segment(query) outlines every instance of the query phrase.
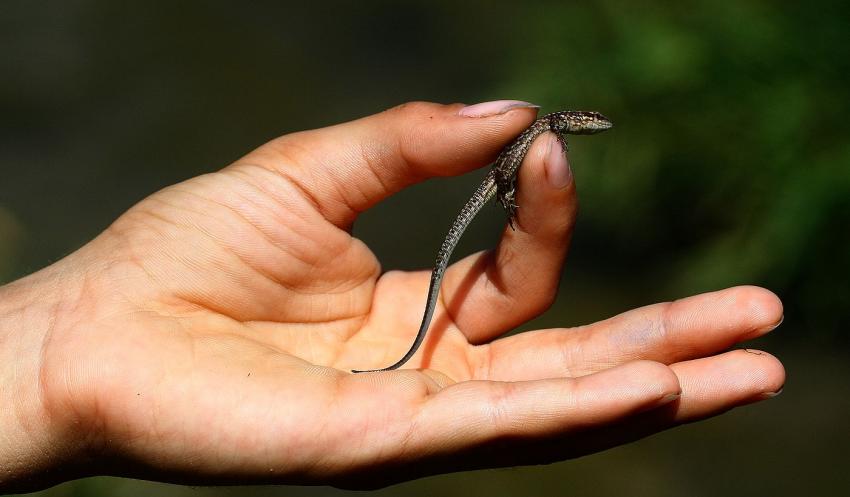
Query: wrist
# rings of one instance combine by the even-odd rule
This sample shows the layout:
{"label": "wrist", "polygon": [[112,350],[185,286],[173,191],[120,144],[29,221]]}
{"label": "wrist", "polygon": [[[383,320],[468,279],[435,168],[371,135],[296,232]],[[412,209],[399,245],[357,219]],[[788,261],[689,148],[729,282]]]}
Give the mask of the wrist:
{"label": "wrist", "polygon": [[55,470],[77,452],[67,421],[67,415],[57,416],[49,404],[55,400],[54,387],[48,387],[45,374],[46,358],[50,343],[61,331],[61,324],[67,311],[79,297],[81,285],[76,284],[77,279],[67,259],[50,267],[0,288],[0,407],[0,492],[35,490],[66,479],[67,469],[58,475]]}

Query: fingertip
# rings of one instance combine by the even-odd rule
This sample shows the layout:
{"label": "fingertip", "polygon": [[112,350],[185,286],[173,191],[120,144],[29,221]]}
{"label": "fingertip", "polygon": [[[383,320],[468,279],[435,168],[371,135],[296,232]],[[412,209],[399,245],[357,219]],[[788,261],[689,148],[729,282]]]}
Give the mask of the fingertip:
{"label": "fingertip", "polygon": [[678,397],[681,393],[681,387],[678,377],[670,367],[660,362],[648,360],[639,360],[623,365],[628,368],[625,372],[629,377],[637,379],[640,386],[645,389],[648,398],[653,398],[661,404],[666,403]]}
{"label": "fingertip", "polygon": [[[380,114],[377,142],[391,143],[389,150],[395,151],[397,164],[404,165],[419,178],[456,175],[484,165],[491,161],[506,143],[530,125],[536,117],[539,106],[521,101],[505,100],[471,105],[457,104],[440,104],[428,102],[411,102],[399,105]],[[370,118],[364,118],[365,123],[370,122]]]}
{"label": "fingertip", "polygon": [[576,198],[571,168],[565,151],[558,136],[551,132],[546,132],[535,140],[528,152],[518,173],[518,219],[523,231],[532,232],[538,237],[549,240],[552,236],[560,238],[570,233],[573,225],[576,211]]}
{"label": "fingertip", "polygon": [[683,387],[682,401],[677,409],[676,419],[681,422],[696,420],[724,412],[735,407],[748,404],[776,396],[786,382],[786,376],[784,366],[777,358],[766,352],[753,349],[739,349],[714,356],[673,364],[672,368],[681,379]]}
{"label": "fingertip", "polygon": [[620,402],[624,402],[630,406],[633,413],[657,407],[673,401],[678,398],[682,390],[677,376],[671,368],[659,362],[644,360],[634,361],[587,376],[578,379],[582,382],[588,382],[582,387],[590,387],[585,390],[591,392],[603,392]]}
{"label": "fingertip", "polygon": [[748,357],[742,357],[742,360],[747,360],[747,369],[750,373],[749,381],[753,390],[757,391],[757,396],[764,396],[764,398],[770,398],[776,396],[784,387],[786,380],[786,371],[781,361],[775,356],[767,352],[756,349],[743,349],[735,353],[742,354],[748,354]]}
{"label": "fingertip", "polygon": [[573,182],[573,177],[571,168],[567,154],[562,141],[556,134],[550,132],[549,143],[549,147],[545,162],[546,180],[547,178],[550,187],[559,190],[567,187]]}
{"label": "fingertip", "polygon": [[525,101],[515,100],[498,100],[469,105],[465,105],[457,111],[458,116],[479,118],[488,117],[506,113],[516,109],[529,109],[536,113],[540,106]]}
{"label": "fingertip", "polygon": [[557,143],[558,139],[554,133],[547,131],[539,136],[533,141],[524,158],[518,173],[518,181],[522,184],[530,184],[535,191],[538,185],[546,175],[546,165],[549,160],[553,148],[557,150]]}
{"label": "fingertip", "polygon": [[784,312],[783,303],[777,295],[768,289],[756,286],[741,286],[732,289],[732,297],[743,310],[743,314],[752,324],[752,330],[746,337],[747,339],[761,336],[776,329],[784,320]]}
{"label": "fingertip", "polygon": [[536,194],[550,189],[561,190],[572,184],[572,173],[567,154],[561,139],[554,132],[545,132],[534,141],[527,154],[519,171],[519,181],[524,184],[532,184]]}

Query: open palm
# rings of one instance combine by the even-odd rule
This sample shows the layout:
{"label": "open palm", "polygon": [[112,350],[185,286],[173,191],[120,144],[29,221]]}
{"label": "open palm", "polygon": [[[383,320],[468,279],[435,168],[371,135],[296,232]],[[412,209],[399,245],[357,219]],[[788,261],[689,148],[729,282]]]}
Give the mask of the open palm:
{"label": "open palm", "polygon": [[79,466],[78,474],[108,473],[184,482],[305,482],[371,487],[434,473],[480,467],[547,462],[595,451],[772,395],[785,381],[781,364],[769,354],[723,350],[771,330],[781,320],[782,306],[772,293],[755,287],[740,287],[637,310],[578,329],[541,330],[503,338],[499,336],[545,310],[554,298],[575,215],[575,189],[557,142],[545,134],[535,143],[520,173],[518,230],[506,230],[496,250],[469,256],[449,268],[428,340],[402,371],[353,375],[348,370],[388,366],[407,350],[419,325],[429,272],[382,272],[378,260],[365,244],[349,234],[356,216],[382,199],[428,177],[460,174],[484,165],[535,118],[534,108],[515,104],[470,118],[460,107],[418,103],[342,125],[284,136],[267,144],[223,170],[163,189],[132,208],[96,239],[56,266],[77,281],[74,305],[64,306],[44,347],[41,373],[47,414],[62,435],[79,441],[56,460],[66,463],[83,453],[99,464]]}

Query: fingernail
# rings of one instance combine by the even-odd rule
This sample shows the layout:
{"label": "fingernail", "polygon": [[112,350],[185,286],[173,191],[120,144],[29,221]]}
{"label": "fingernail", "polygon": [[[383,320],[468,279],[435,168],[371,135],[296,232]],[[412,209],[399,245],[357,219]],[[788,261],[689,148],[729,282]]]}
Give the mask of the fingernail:
{"label": "fingernail", "polygon": [[783,323],[784,319],[784,313],[778,322],[766,326],[755,330],[746,336],[749,337],[756,337],[771,332],[777,328]]}
{"label": "fingernail", "polygon": [[768,331],[771,331],[779,327],[784,321],[785,316],[783,314],[778,322],[773,325],[770,327],[769,327]]}
{"label": "fingernail", "polygon": [[784,388],[784,387],[774,392],[764,392],[758,396],[762,399],[768,399],[773,398],[779,395],[783,392]]}
{"label": "fingernail", "polygon": [[539,106],[528,102],[516,100],[498,100],[470,105],[463,107],[457,114],[465,117],[488,117],[505,113],[511,110],[521,108],[539,108]]}
{"label": "fingernail", "polygon": [[679,399],[681,395],[680,393],[672,393],[664,396],[658,399],[653,403],[645,405],[640,411],[648,411],[656,409],[669,404]]}
{"label": "fingernail", "polygon": [[565,153],[560,141],[554,134],[549,134],[549,149],[545,161],[545,166],[546,176],[551,186],[556,189],[561,189],[569,185],[572,180],[572,171]]}

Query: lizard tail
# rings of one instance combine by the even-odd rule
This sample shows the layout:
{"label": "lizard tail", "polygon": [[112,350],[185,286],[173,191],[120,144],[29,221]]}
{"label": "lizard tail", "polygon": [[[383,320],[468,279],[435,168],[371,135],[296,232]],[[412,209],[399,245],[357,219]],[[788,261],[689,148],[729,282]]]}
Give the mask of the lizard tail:
{"label": "lizard tail", "polygon": [[432,272],[425,309],[420,327],[412,345],[405,355],[394,364],[385,368],[369,370],[352,370],[353,373],[358,373],[388,371],[397,369],[404,365],[418,350],[425,338],[436,307],[442,280],[450,258],[463,233],[480,210],[496,193],[495,171],[491,171],[464,206],[451,226],[438,254],[435,266]]}

